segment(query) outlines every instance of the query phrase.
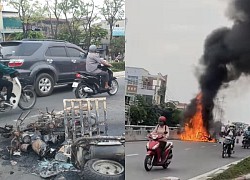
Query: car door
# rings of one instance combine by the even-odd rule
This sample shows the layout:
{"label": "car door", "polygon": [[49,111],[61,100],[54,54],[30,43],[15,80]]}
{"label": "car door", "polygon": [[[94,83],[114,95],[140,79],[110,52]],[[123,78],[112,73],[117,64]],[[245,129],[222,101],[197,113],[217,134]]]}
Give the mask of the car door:
{"label": "car door", "polygon": [[49,46],[45,54],[47,62],[51,65],[57,70],[58,78],[59,82],[68,82],[72,79],[74,78],[74,74],[72,71],[72,63],[70,57],[67,56],[67,54],[66,49],[64,45],[58,45],[54,46]]}
{"label": "car door", "polygon": [[69,58],[70,57],[72,64],[72,71],[74,72],[81,71],[85,71],[86,69],[86,59],[87,58],[83,57],[84,51],[82,51],[79,49],[75,47],[66,46],[68,47],[66,47]]}

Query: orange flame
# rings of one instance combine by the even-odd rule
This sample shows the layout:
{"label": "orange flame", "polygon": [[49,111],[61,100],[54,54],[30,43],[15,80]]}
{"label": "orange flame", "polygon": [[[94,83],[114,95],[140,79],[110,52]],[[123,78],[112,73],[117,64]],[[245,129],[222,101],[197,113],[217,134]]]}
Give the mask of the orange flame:
{"label": "orange flame", "polygon": [[211,139],[210,135],[204,126],[203,120],[202,117],[202,105],[201,101],[202,97],[202,93],[198,94],[196,98],[197,102],[196,112],[195,114],[184,127],[184,131],[180,136],[181,140],[192,141],[215,142],[215,139]]}

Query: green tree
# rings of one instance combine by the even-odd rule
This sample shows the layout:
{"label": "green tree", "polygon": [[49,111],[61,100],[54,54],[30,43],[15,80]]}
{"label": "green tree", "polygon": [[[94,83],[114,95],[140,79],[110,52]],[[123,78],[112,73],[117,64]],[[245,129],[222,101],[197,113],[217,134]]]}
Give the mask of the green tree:
{"label": "green tree", "polygon": [[[74,43],[74,44],[78,44],[80,41],[79,36],[81,36],[81,32],[80,27],[81,23],[82,15],[84,12],[84,3],[80,0],[63,0],[63,1],[59,3],[58,8],[60,8],[61,9],[66,21],[67,31],[69,34],[68,41]],[[66,32],[65,28],[64,31],[65,32]],[[71,17],[73,18],[70,18]]]}
{"label": "green tree", "polygon": [[111,42],[111,46],[110,44],[112,52],[116,57],[118,54],[119,53],[121,53],[122,57],[124,55],[125,51],[125,37],[115,37],[117,38],[113,38]]}
{"label": "green tree", "polygon": [[[109,36],[110,44],[109,42],[110,46],[112,41],[113,35],[113,28],[118,20],[121,20],[124,16],[124,12],[123,8],[125,4],[125,0],[104,0],[103,6],[100,8],[100,12],[107,22],[109,26],[110,34],[110,38]],[[112,50],[111,51],[112,53]]]}
{"label": "green tree", "polygon": [[[26,38],[33,39],[44,39],[44,37],[43,33],[42,33],[38,31],[30,31],[28,32],[27,33]],[[20,40],[24,39],[24,34],[19,32],[18,33],[14,33],[10,34],[7,38],[7,40]]]}
{"label": "green tree", "polygon": [[[63,10],[59,8],[60,4],[59,5],[60,0],[46,0],[45,11],[48,15],[50,20],[50,26],[53,38],[57,39],[58,36],[59,22],[62,11]],[[53,15],[56,19],[55,29],[53,26],[52,19]]]}
{"label": "green tree", "polygon": [[33,23],[41,21],[44,17],[43,16],[44,10],[40,4],[39,5],[39,1],[25,0],[13,0],[9,2],[18,12],[19,17],[22,23],[23,33],[23,37],[27,39],[28,35],[29,26]]}
{"label": "green tree", "polygon": [[145,109],[141,106],[132,105],[131,107],[130,105],[130,114],[131,124],[136,125],[140,124],[141,122],[145,121],[146,117],[147,117],[147,113]]}
{"label": "green tree", "polygon": [[94,44],[98,46],[99,45],[101,44],[101,40],[107,37],[108,33],[108,31],[100,26],[101,25],[94,25],[91,27],[91,37],[89,37],[90,35],[89,33],[84,33],[83,36],[83,41],[84,39],[83,43],[86,44],[88,44],[89,42],[86,42],[90,40],[91,40],[90,43],[90,44]]}

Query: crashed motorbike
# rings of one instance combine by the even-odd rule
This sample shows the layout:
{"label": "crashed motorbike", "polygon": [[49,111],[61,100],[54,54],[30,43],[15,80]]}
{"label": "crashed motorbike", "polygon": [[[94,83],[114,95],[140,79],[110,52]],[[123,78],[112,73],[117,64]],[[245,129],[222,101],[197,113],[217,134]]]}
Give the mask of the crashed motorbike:
{"label": "crashed motorbike", "polygon": [[[146,146],[147,152],[147,154],[144,161],[144,166],[146,171],[150,171],[151,170],[153,166],[161,166],[165,169],[168,167],[171,162],[173,155],[173,150],[172,152],[173,147],[173,143],[168,141],[162,153],[160,147],[159,149],[160,142],[159,142],[163,137],[163,135],[160,135],[156,133],[151,133],[148,135],[149,141]],[[163,157],[162,159],[160,158]]]}
{"label": "crashed motorbike", "polygon": [[[72,141],[71,148],[71,161],[77,169],[80,169],[85,180],[111,180],[109,179],[118,180],[125,180],[125,136],[108,136],[108,129],[107,116],[106,97],[103,98],[90,98],[80,99],[64,100],[64,106],[65,122],[70,125],[65,129],[65,141],[68,142]],[[93,112],[95,116],[91,115]],[[85,103],[88,106],[84,106]]]}
{"label": "crashed motorbike", "polygon": [[24,79],[19,79],[18,77],[10,78],[5,78],[9,80],[9,81],[13,83],[12,97],[10,99],[11,104],[7,103],[6,102],[6,90],[2,92],[1,91],[3,90],[0,90],[0,112],[4,112],[12,109],[16,109],[17,107],[17,106],[23,110],[28,110],[34,107],[36,100],[37,99],[36,94],[31,85],[27,85],[29,84],[29,81]]}
{"label": "crashed motorbike", "polygon": [[225,136],[225,138],[222,144],[223,145],[222,154],[222,158],[225,158],[226,154],[228,157],[231,157],[232,152],[233,153],[232,149],[234,138],[233,140],[233,136],[232,136],[228,135],[230,136]]}
{"label": "crashed motorbike", "polygon": [[112,88],[110,89],[104,89],[104,84],[100,75],[92,74],[94,73],[84,72],[79,72],[76,74],[76,78],[75,81],[72,86],[73,88],[73,92],[75,93],[75,97],[78,98],[86,98],[92,95],[100,94],[103,93],[107,93],[112,96],[113,95],[115,95],[118,91],[119,85],[116,77],[113,77],[113,72],[106,66],[100,65],[99,68],[100,69],[109,73],[109,78],[108,85]]}
{"label": "crashed motorbike", "polygon": [[250,146],[250,136],[244,136],[242,142],[242,146],[245,150],[247,147],[247,150]]}

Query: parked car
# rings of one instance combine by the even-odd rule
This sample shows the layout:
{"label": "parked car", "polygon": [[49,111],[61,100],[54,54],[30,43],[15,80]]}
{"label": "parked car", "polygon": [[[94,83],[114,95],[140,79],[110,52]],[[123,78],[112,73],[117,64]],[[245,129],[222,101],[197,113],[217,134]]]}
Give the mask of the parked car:
{"label": "parked car", "polygon": [[86,57],[87,53],[82,49],[76,45],[68,42],[57,40],[29,40],[13,41],[1,42],[1,52],[0,56],[2,57],[1,61],[11,67],[18,69],[30,70],[30,77],[32,80],[36,92],[38,96],[47,96],[51,94],[56,84],[69,84],[74,82],[75,76],[75,71],[80,72],[86,70]]}

